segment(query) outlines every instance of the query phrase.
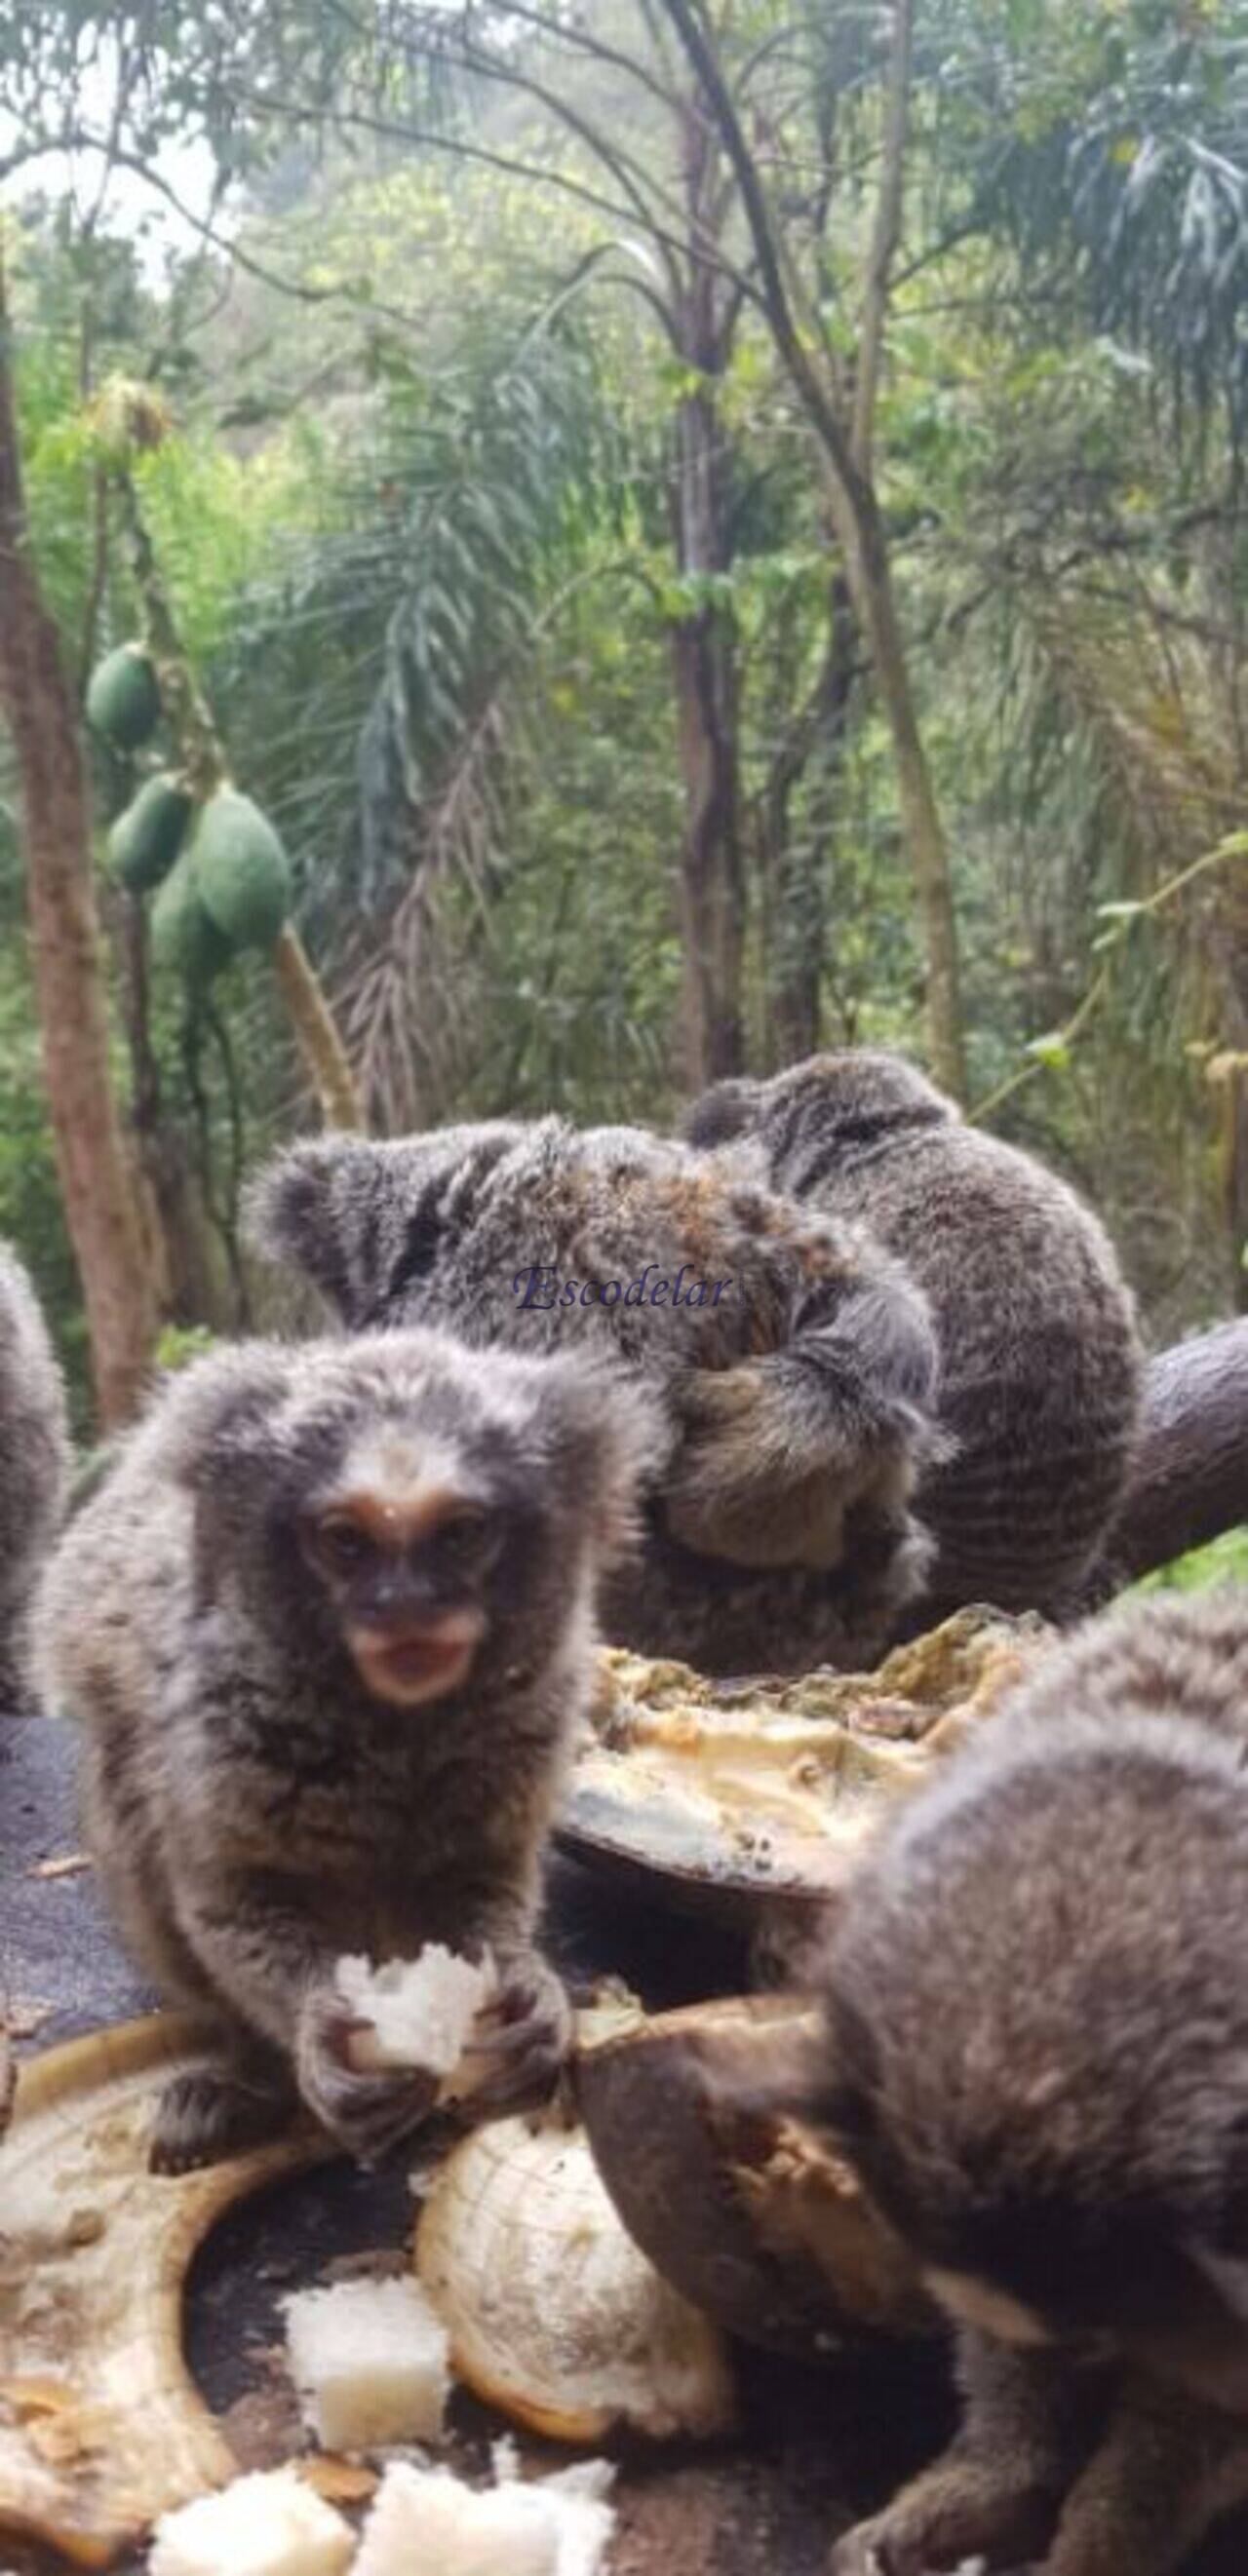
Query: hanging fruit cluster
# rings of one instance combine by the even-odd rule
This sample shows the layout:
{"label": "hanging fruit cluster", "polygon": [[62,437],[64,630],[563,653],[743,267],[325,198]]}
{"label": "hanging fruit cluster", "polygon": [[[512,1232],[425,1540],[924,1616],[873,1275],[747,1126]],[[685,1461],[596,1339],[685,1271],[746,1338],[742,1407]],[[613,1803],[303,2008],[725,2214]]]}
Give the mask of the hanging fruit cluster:
{"label": "hanging fruit cluster", "polygon": [[[193,991],[204,989],[236,954],[248,949],[272,950],[287,920],[292,892],[289,864],[279,836],[256,804],[225,782],[198,799],[184,777],[162,769],[144,778],[132,801],[111,827],[107,846],[109,867],[116,880],[136,895],[156,892],[151,919],[153,957],[158,965],[180,974]],[[161,714],[160,688],[153,658],[141,644],[127,643],[109,654],[94,672],[87,693],[87,717],[94,728],[118,750],[130,754],[149,743]]]}

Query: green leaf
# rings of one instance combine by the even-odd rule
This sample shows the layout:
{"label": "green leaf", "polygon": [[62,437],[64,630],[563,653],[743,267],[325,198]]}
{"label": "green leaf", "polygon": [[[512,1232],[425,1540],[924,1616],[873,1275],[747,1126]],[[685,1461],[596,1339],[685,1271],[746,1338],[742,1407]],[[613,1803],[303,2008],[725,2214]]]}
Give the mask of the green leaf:
{"label": "green leaf", "polygon": [[1024,1050],[1027,1056],[1050,1069],[1058,1070],[1065,1069],[1071,1061],[1071,1052],[1068,1040],[1063,1032],[1057,1031],[1045,1034],[1029,1042]]}

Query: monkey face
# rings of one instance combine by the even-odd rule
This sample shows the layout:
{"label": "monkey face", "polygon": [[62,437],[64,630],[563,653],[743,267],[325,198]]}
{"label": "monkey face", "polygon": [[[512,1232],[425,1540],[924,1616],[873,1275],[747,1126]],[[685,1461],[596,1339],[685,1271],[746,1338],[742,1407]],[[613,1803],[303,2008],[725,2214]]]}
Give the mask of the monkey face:
{"label": "monkey face", "polygon": [[489,1594],[509,1539],[506,1507],[456,1473],[453,1460],[440,1458],[434,1445],[393,1429],[348,1459],[338,1480],[299,1517],[299,1543],[305,1563],[326,1594],[343,1643],[370,1695],[407,1709],[444,1698],[465,1683],[489,1625]]}
{"label": "monkey face", "polygon": [[655,1443],[655,1413],[644,1396],[583,1357],[521,1358],[420,1329],[398,1329],[293,1347],[244,1346],[188,1381],[175,1434],[180,1478],[194,1497],[192,1580],[198,1609],[224,1615],[277,1673],[284,1667],[327,1698],[354,1678],[374,1700],[405,1710],[447,1701],[470,1680],[474,1694],[529,1679],[588,1629],[599,1570],[633,1540],[639,1478]]}

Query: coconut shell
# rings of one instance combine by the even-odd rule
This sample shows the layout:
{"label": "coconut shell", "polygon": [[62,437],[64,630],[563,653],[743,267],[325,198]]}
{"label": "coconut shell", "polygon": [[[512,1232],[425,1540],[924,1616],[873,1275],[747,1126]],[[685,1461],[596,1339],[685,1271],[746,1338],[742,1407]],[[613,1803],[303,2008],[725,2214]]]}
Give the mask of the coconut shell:
{"label": "coconut shell", "polygon": [[325,2140],[307,2129],[257,2151],[176,2178],[147,2172],[147,2144],[160,2090],[168,2079],[198,2062],[203,2052],[193,2022],[163,2015],[92,2034],[29,2060],[20,2069],[11,2126],[0,2150],[0,2556],[5,2533],[42,2545],[86,2567],[102,2567],[139,2541],[157,2515],[237,2475],[238,2463],[189,2376],[181,2347],[185,2282],[194,2252],[217,2218],[248,2193],[331,2152]]}
{"label": "coconut shell", "polygon": [[786,2096],[799,2101],[810,2053],[823,2043],[814,2004],[778,1995],[704,2004],[647,2020],[581,2049],[576,2066],[576,2095],[600,2175],[630,2235],[672,2287],[724,2328],[748,2341],[810,2358],[829,2356],[878,2339],[930,2330],[936,2320],[905,2248],[834,2144],[779,2107]]}
{"label": "coconut shell", "polygon": [[438,2173],[421,2219],[417,2242],[418,2277],[448,2330],[453,2369],[477,2396],[532,2433],[567,2443],[594,2445],[623,2426],[657,2439],[720,2432],[733,2420],[735,2391],[719,2332],[660,2277],[624,2228],[599,2177],[583,2133],[551,2119],[538,2127],[516,2118],[483,2127],[459,2146]]}

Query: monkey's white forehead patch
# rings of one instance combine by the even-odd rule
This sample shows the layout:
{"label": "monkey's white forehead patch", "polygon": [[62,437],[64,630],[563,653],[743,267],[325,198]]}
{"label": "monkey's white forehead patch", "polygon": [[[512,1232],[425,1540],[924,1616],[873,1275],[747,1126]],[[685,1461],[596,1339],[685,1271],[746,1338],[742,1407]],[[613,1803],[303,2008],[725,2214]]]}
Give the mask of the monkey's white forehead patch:
{"label": "monkey's white forehead patch", "polygon": [[427,1496],[465,1488],[464,1455],[452,1442],[399,1424],[385,1423],[370,1428],[346,1451],[328,1493],[365,1494],[380,1508],[408,1514]]}

